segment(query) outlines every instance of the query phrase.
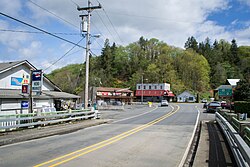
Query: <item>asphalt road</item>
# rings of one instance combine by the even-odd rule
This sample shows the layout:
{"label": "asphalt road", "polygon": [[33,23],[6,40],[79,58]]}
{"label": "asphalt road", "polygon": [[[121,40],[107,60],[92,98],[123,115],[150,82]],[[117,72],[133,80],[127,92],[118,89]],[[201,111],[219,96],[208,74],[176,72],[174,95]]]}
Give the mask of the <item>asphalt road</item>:
{"label": "asphalt road", "polygon": [[198,114],[198,110],[195,104],[172,104],[174,107],[170,107],[149,108],[140,108],[132,109],[128,112],[119,111],[122,113],[107,112],[103,112],[103,117],[109,119],[114,119],[111,123],[83,129],[72,133],[53,136],[35,140],[0,147],[0,167],[14,167],[19,166],[23,167],[34,166],[68,166],[72,167],[76,166],[87,167],[115,167],[119,166],[136,167],[155,166],[159,167],[164,166],[178,166],[181,162],[188,146],[193,133]]}

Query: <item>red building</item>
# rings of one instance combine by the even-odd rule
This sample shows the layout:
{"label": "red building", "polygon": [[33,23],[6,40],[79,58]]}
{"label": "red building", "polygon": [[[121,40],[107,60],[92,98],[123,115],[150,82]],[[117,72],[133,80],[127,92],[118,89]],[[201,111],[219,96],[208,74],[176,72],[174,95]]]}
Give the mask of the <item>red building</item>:
{"label": "red building", "polygon": [[163,99],[167,99],[168,101],[172,101],[172,100],[175,96],[170,90],[170,84],[166,83],[161,83],[157,84],[153,83],[148,83],[146,84],[137,84],[136,87],[136,91],[135,95],[138,101],[142,101],[140,100],[143,99],[143,101],[149,101],[158,102],[162,100]]}

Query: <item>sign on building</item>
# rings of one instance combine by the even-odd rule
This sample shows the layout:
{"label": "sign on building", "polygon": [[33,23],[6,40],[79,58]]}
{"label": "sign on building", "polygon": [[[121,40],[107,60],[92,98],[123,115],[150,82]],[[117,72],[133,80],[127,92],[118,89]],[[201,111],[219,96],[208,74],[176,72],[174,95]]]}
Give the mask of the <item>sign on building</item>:
{"label": "sign on building", "polygon": [[232,96],[232,89],[219,89],[218,92],[219,96]]}

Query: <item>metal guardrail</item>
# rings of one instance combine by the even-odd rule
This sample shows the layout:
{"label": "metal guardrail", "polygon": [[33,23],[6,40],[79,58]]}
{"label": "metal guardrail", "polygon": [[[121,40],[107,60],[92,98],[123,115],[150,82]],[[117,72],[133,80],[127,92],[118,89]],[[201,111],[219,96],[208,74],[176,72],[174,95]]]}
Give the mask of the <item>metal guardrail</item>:
{"label": "metal guardrail", "polygon": [[223,131],[224,135],[225,135],[231,149],[237,164],[240,167],[249,167],[250,165],[250,148],[240,135],[233,127],[222,115],[217,112],[216,113],[216,120],[220,126]]}
{"label": "metal guardrail", "polygon": [[52,124],[74,120],[95,118],[96,114],[95,110],[70,110],[68,111],[51,112],[45,113],[39,113],[41,114],[36,116],[32,116],[29,114],[25,114],[9,115],[5,115],[0,117],[0,131],[4,131],[9,130],[26,127],[39,126],[44,126],[50,124]]}

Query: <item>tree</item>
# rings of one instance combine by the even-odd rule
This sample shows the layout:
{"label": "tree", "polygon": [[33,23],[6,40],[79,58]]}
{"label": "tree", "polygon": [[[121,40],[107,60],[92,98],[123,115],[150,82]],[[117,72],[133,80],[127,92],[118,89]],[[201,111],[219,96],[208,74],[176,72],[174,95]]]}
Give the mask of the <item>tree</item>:
{"label": "tree", "polygon": [[238,48],[237,44],[235,39],[234,38],[231,42],[231,46],[230,51],[231,51],[230,58],[230,62],[236,65],[240,64],[239,63]]}
{"label": "tree", "polygon": [[238,82],[234,92],[234,100],[237,101],[250,101],[250,83],[244,79],[242,80],[241,80]]}
{"label": "tree", "polygon": [[194,37],[192,35],[191,38],[190,36],[184,46],[186,50],[187,49],[192,49],[197,52],[198,52],[198,43]]}

